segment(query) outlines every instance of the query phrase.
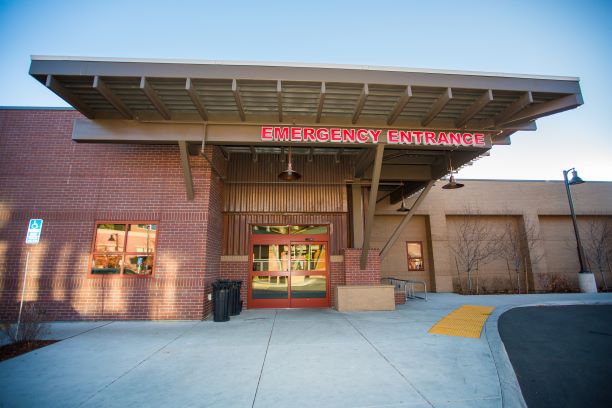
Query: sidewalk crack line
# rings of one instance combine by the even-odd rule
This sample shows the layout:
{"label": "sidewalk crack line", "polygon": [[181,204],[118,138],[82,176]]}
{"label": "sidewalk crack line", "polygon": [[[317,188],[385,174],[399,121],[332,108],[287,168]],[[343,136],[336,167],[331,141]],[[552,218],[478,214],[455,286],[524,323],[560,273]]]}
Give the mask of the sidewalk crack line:
{"label": "sidewalk crack line", "polygon": [[267,356],[271,340],[275,324],[278,311],[275,311],[275,313],[272,326],[270,332],[269,338],[267,344],[266,349],[259,376],[255,393],[252,404],[252,408],[256,405],[255,404],[263,372]]}
{"label": "sidewalk crack line", "polygon": [[164,349],[172,343],[190,331],[199,324],[203,322],[199,321],[194,324],[178,335],[156,350],[154,351],[142,360],[116,378],[112,381],[95,392],[91,396],[80,403],[78,407],[82,406],[109,387],[116,382],[150,359],[150,358],[158,353]]}
{"label": "sidewalk crack line", "polygon": [[360,336],[384,359],[413,389],[433,408],[435,408],[434,404],[404,375],[377,347],[360,331],[346,315],[342,315]]}

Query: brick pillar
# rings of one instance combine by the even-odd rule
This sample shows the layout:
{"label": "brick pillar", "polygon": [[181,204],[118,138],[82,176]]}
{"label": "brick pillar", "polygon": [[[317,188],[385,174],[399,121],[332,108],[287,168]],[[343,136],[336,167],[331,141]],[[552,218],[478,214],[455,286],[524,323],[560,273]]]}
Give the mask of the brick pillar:
{"label": "brick pillar", "polygon": [[362,249],[358,248],[346,248],[344,251],[344,265],[345,281],[346,285],[380,285],[380,266],[381,264],[379,255],[380,249],[370,249],[368,255],[367,263],[365,269],[361,270],[360,267],[360,261]]}

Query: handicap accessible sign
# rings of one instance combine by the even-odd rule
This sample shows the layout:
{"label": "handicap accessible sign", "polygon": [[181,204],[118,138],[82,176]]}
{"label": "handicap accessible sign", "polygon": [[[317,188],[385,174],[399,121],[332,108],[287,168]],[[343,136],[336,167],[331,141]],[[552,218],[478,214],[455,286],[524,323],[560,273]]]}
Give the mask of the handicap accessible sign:
{"label": "handicap accessible sign", "polygon": [[27,233],[26,238],[26,244],[38,244],[39,242],[43,224],[43,219],[30,219]]}

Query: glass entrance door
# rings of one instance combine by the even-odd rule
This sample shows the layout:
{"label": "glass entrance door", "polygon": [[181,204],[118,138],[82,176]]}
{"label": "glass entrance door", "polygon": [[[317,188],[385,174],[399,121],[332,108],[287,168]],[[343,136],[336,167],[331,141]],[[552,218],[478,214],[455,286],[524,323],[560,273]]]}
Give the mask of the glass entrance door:
{"label": "glass entrance door", "polygon": [[327,307],[328,290],[327,243],[325,242],[291,242],[290,249],[291,258],[290,269],[290,294],[291,296],[290,307]]}
{"label": "glass entrance door", "polygon": [[265,227],[268,233],[262,234],[251,234],[251,244],[250,269],[248,287],[248,306],[256,308],[329,307],[329,301],[328,236],[321,234],[306,235],[290,234],[289,230],[302,231],[296,227]]}

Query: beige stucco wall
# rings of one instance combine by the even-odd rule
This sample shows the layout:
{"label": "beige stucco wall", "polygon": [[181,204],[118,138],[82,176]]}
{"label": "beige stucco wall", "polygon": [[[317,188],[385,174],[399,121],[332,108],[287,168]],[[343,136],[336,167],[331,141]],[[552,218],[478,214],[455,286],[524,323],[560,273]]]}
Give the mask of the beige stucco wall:
{"label": "beige stucco wall", "polygon": [[[429,243],[429,237],[426,216],[415,216],[411,220],[407,227],[403,229],[399,238],[392,247],[389,253],[381,262],[381,277],[393,277],[401,279],[414,280],[421,280],[426,282],[428,288],[432,287],[432,278],[431,257],[427,256],[430,250]],[[374,227],[372,233],[372,247],[379,248],[383,247],[397,226],[399,218],[395,216],[383,216],[376,216]],[[423,246],[424,266],[424,271],[408,271],[407,252],[406,243],[409,241],[416,241],[421,242]]]}
{"label": "beige stucco wall", "polygon": [[[422,240],[431,253],[425,252],[426,273],[418,278],[425,280],[439,292],[453,292],[453,280],[457,275],[454,259],[450,246],[455,235],[456,224],[467,210],[483,215],[485,220],[499,230],[509,215],[519,225],[532,224],[540,242],[532,248],[529,261],[529,289],[541,290],[541,279],[549,274],[561,274],[573,285],[577,285],[578,258],[564,182],[465,180],[465,188],[454,190],[442,190],[445,181],[438,181],[423,202],[416,214],[382,263],[381,276],[390,276],[402,272],[407,273],[405,240]],[[583,184],[571,187],[576,211],[581,225],[585,224],[590,220],[612,219],[612,182],[588,182]],[[390,205],[388,199],[378,203],[372,239],[375,247],[382,247],[401,219],[402,214],[397,212],[398,204]],[[479,276],[489,280],[488,286],[492,288],[509,279],[505,261],[497,260],[479,268]],[[608,284],[612,283],[612,273],[609,272]],[[596,278],[600,284],[601,279],[596,273]],[[587,238],[583,232],[582,241]],[[406,203],[412,205],[413,199]]]}

